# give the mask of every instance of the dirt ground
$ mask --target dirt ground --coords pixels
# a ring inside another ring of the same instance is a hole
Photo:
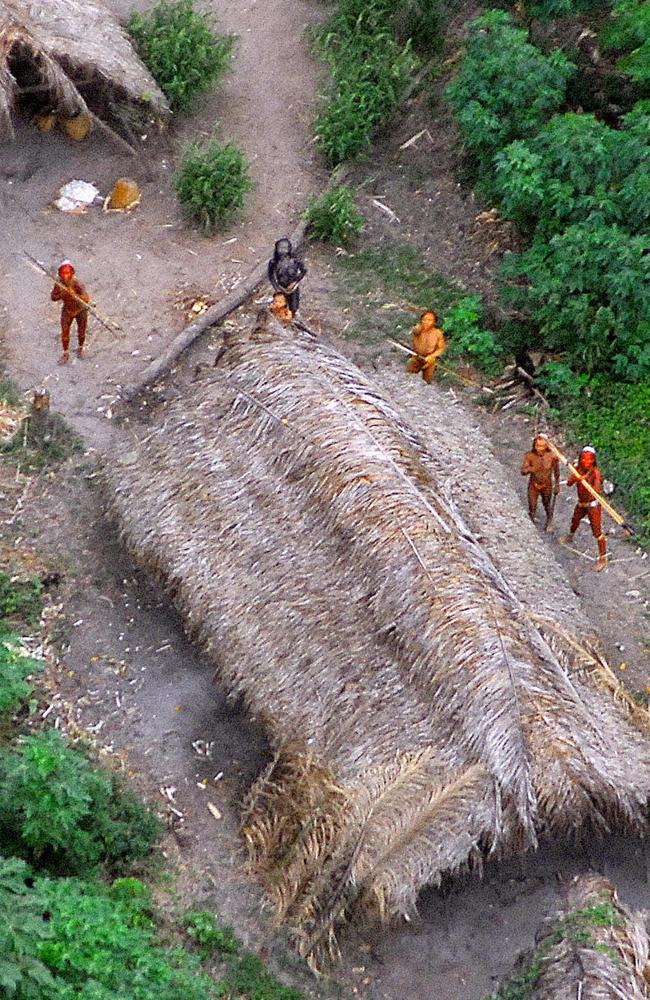
[[[287,952],[281,935],[271,927],[257,885],[246,877],[244,856],[237,838],[237,817],[243,791],[269,758],[264,737],[214,683],[212,666],[188,644],[173,608],[134,568],[104,516],[94,455],[126,447],[129,425],[114,428],[107,414],[120,392],[181,328],[185,317],[174,301],[201,293],[218,300],[293,224],[307,197],[325,183],[309,134],[318,71],[301,40],[300,27],[323,13],[311,0],[240,5],[214,4],[221,28],[238,33],[233,70],[223,89],[166,140],[155,139],[144,158],[132,161],[97,139],[78,147],[20,124],[15,144],[0,149],[0,197],[5,225],[0,235],[4,280],[1,293],[6,370],[26,390],[46,384],[54,405],[85,438],[86,455],[73,457],[61,473],[44,472],[32,479],[1,473],[4,545],[40,553],[65,576],[51,601],[61,603],[67,625],[56,641],[62,654],[52,668],[52,716],[83,731],[134,776],[147,799],[167,814],[170,830],[164,848],[179,872],[179,898],[211,907],[294,983],[321,991]],[[421,897],[421,921],[382,932],[360,934],[352,929],[344,942],[341,988],[377,1000],[396,1000],[406,993],[438,1000],[481,1000],[510,969],[519,951],[532,945],[535,929],[557,899],[563,882],[592,866],[611,877],[628,903],[650,907],[644,845],[611,839],[582,849],[546,845],[535,856],[489,865],[485,875]],[[509,237],[475,221],[482,207],[463,195],[454,175],[453,132],[446,118],[417,100],[410,103],[392,135],[379,143],[372,163],[355,169],[360,206],[369,220],[363,240],[389,249],[393,240],[417,245],[431,266],[490,298],[492,268]],[[633,691],[648,686],[648,560],[618,535],[611,541],[612,567],[604,574],[593,573],[593,541],[584,530],[575,555],[547,537],[541,542],[602,640],[610,662]],[[256,184],[243,223],[209,239],[185,227],[169,184],[179,140],[207,134],[214,119],[245,148]],[[24,265],[16,252],[21,246],[52,267],[64,256],[73,258],[100,308],[120,322],[128,336],[113,340],[95,325],[88,360],[58,369],[57,308],[48,301],[49,284]],[[74,177],[95,181],[103,192],[121,175],[134,174],[143,188],[142,206],[132,216],[63,216],[47,206],[60,184]],[[490,414],[455,389],[449,406],[463,405],[489,438],[509,485],[525,496],[518,468],[533,428],[530,415]],[[303,296],[305,322],[338,326],[329,304],[334,283],[332,255],[312,249]],[[403,362],[381,346],[362,348],[339,342],[359,363],[395,380]],[[183,362],[184,371],[211,357],[220,332],[206,335]],[[556,522],[563,529],[571,503],[562,496]],[[425,126],[430,133],[402,151],[399,146]],[[387,204],[401,220],[393,223],[371,200]],[[422,420],[438,418],[423,399]],[[286,67],[286,38],[292,39],[290,73]],[[122,15],[132,5],[115,0],[112,6]]]

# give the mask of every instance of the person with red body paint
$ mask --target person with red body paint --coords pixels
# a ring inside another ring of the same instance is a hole
[[[51,301],[62,301],[63,305],[61,315],[61,339],[63,352],[58,364],[66,364],[69,359],[69,352],[70,332],[73,321],[76,320],[78,345],[77,350],[77,355],[80,359],[83,354],[88,318],[88,311],[83,303],[90,303],[90,297],[84,285],[74,277],[75,271],[70,261],[65,260],[58,269],[59,280],[54,286],[51,293]]]
[[[600,504],[584,486],[586,481],[597,493],[601,493],[603,484],[602,475],[596,464],[596,451],[591,445],[587,445],[582,450],[576,466],[578,476],[571,474],[567,482],[568,488],[577,484],[578,501],[574,510],[568,534],[561,540],[566,543],[572,541],[582,518],[587,516],[594,536],[598,544],[598,556],[596,568],[599,572],[607,567],[606,538],[602,531],[602,509]]]

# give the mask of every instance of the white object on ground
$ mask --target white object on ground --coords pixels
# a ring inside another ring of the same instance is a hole
[[[72,180],[61,187],[58,193],[59,197],[54,202],[55,207],[61,211],[66,212],[82,212],[100,196],[99,190],[92,184],[88,182],[80,180]]]

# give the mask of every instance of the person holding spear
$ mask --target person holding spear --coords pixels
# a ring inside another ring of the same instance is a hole
[[[69,353],[70,331],[73,321],[77,322],[77,356],[82,359],[88,319],[88,305],[90,301],[90,297],[84,285],[74,277],[75,271],[70,261],[64,260],[58,268],[58,279],[55,283],[51,293],[51,301],[62,301],[63,305],[61,315],[61,339],[63,352],[58,364],[66,364],[69,360]]]
[[[576,467],[569,466],[571,474],[567,482],[568,488],[577,485],[578,500],[575,506],[568,534],[560,540],[564,543],[571,542],[582,519],[587,516],[594,536],[598,545],[598,557],[595,570],[601,571],[607,567],[606,538],[602,531],[602,511],[601,502],[593,496],[602,492],[603,481],[601,473],[596,464],[596,452],[592,445],[587,445],[582,449]]]

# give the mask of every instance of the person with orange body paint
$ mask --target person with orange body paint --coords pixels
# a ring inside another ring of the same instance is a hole
[[[412,348],[416,356],[410,358],[407,367],[409,373],[416,374],[421,372],[424,380],[430,384],[433,379],[438,359],[444,352],[446,348],[446,342],[442,330],[436,327],[436,315],[432,310],[423,312],[418,323],[412,330]]]
[[[66,364],[69,359],[70,330],[74,320],[77,324],[77,357],[82,358],[83,354],[88,318],[88,312],[83,303],[90,303],[90,297],[84,285],[74,277],[75,271],[70,261],[62,261],[58,271],[59,280],[54,286],[51,293],[51,301],[62,301],[63,305],[61,315],[61,339],[63,352],[58,364]]]
[[[598,544],[598,556],[596,568],[599,572],[607,567],[606,538],[602,531],[602,509],[600,504],[583,485],[586,481],[597,493],[601,493],[603,484],[602,475],[596,464],[596,451],[591,445],[587,445],[582,450],[576,466],[578,476],[571,474],[567,482],[568,488],[577,484],[578,501],[574,510],[568,534],[560,540],[565,543],[572,541],[582,518],[587,516],[594,536]]]

